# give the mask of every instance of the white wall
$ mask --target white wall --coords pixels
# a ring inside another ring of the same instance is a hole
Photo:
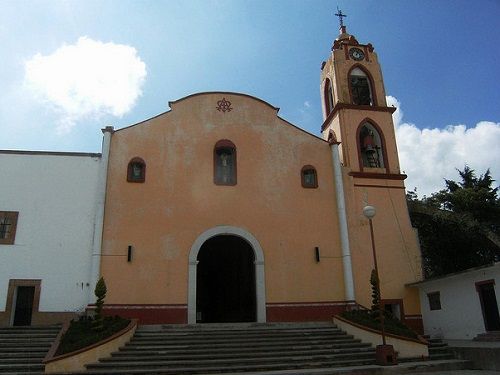
[[[82,311],[87,305],[95,214],[96,190],[101,159],[99,154],[54,153],[19,152],[15,153],[0,152],[0,211],[18,211],[19,215],[14,245],[0,245],[0,311],[5,311],[6,299],[9,279],[42,279],[39,311],[53,312]]]
[[[495,291],[497,302],[500,308],[500,262],[493,266],[485,268],[477,269],[457,274],[436,280],[431,280],[419,284],[422,311],[425,333],[434,336],[443,337],[447,339],[473,339],[477,334],[485,332],[485,328],[479,296],[474,283],[491,279],[495,280]],[[427,294],[433,292],[440,292],[441,306],[441,310],[430,310]]]

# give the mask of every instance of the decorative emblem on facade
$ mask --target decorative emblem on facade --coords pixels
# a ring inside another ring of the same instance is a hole
[[[225,112],[229,112],[234,108],[231,108],[231,102],[226,100],[224,97],[222,100],[217,101],[217,105],[216,109],[219,111],[222,111],[224,114]]]

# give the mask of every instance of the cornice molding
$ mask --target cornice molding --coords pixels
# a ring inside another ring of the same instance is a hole
[[[349,172],[349,176],[351,176],[357,178],[364,178],[377,179],[398,180],[404,180],[408,177],[407,176],[406,174],[399,174],[381,173],[359,172]]]
[[[333,109],[327,117],[321,127],[321,131],[324,131],[330,122],[332,118],[336,115],[337,112],[343,109],[360,110],[372,111],[379,112],[383,112],[394,113],[397,109],[396,107],[378,106],[363,105],[359,105],[347,103],[343,103],[337,102]]]

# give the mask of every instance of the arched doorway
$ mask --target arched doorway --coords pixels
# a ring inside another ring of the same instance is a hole
[[[261,322],[266,322],[265,274],[264,269],[264,254],[259,242],[253,235],[244,229],[231,226],[216,226],[200,234],[193,244],[190,251],[189,256],[188,289],[188,323],[193,324],[198,321],[204,321],[202,314],[201,319],[197,319],[198,285],[197,279],[198,275],[199,255],[202,251],[204,244],[213,238],[222,237],[233,237],[249,246],[253,253],[253,260],[255,307],[255,316],[254,321]],[[202,254],[202,258],[206,257]],[[213,259],[217,259],[216,255]]]
[[[253,250],[247,241],[234,235],[220,235],[208,239],[202,246],[198,255],[197,276],[197,302],[196,306],[197,316],[197,322],[202,323],[237,322],[251,322],[256,321],[255,265],[255,258]]]

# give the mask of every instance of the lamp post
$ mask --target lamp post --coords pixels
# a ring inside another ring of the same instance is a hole
[[[376,291],[379,297],[380,320],[381,324],[382,345],[377,346],[376,350],[377,362],[382,365],[389,365],[396,364],[396,360],[394,350],[392,345],[386,345],[385,324],[385,319],[384,312],[381,305],[382,304],[382,300],[380,288],[380,281],[378,269],[377,259],[372,220],[376,213],[375,207],[368,205],[363,208],[363,214],[369,221],[370,232],[374,266],[375,273],[377,281],[376,286]]]

